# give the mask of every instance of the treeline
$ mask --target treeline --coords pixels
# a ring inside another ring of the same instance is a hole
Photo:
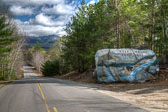
[[[21,70],[23,59],[22,55],[21,48],[24,42],[24,37],[16,27],[15,23],[12,20],[12,15],[9,11],[7,7],[4,3],[0,2],[0,80],[13,79],[15,79],[17,74],[21,75]]]
[[[80,73],[94,66],[94,59],[95,53],[98,49],[109,48],[129,48],[150,49],[154,50],[158,56],[161,62],[161,58],[164,63],[168,62],[167,58],[168,54],[168,1],[166,0],[99,0],[99,2],[95,4],[91,5],[88,4],[83,0],[81,6],[78,7],[78,10],[72,18],[70,23],[67,26],[65,30],[67,33],[67,35],[60,38],[60,39],[49,51],[50,61],[55,60],[59,61],[59,70],[62,74],[62,71],[69,72],[67,71],[78,70]]]
[[[46,52],[41,46],[39,42],[37,42],[36,45],[31,48],[29,48],[25,51],[27,52],[24,52],[24,58],[27,64],[28,64],[35,67],[38,72],[41,72],[41,68],[43,64],[48,58],[47,59],[48,54],[47,56]]]

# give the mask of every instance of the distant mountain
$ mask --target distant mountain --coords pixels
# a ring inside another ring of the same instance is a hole
[[[58,40],[59,36],[55,35],[49,35],[49,36],[35,37],[27,37],[26,40],[25,46],[29,48],[33,46],[38,42],[40,43],[43,49],[47,50],[48,49]]]

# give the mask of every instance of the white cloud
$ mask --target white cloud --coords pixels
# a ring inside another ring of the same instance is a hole
[[[53,35],[57,35],[62,36],[58,33],[61,33],[59,32],[61,28],[62,30],[62,27],[51,27],[39,25],[26,25],[28,26],[24,26],[24,30],[28,35],[29,36],[33,36],[37,37],[44,36]]]
[[[42,8],[42,12],[49,14],[65,15],[69,14],[73,14],[74,10],[75,10],[75,6],[62,3],[60,4],[54,5],[54,6],[50,8],[44,7]]]
[[[96,0],[92,0],[87,3],[89,4],[95,4],[96,2]]]
[[[56,4],[63,3],[66,1],[64,0],[2,0],[5,2],[11,5],[23,5],[21,6],[26,5],[37,5],[50,4]]]
[[[10,7],[10,11],[15,15],[32,15],[33,13],[34,8],[33,10],[33,8],[29,7],[24,8],[20,6],[14,6],[16,5]]]
[[[38,37],[42,36],[55,35],[61,36],[66,35],[66,32],[62,30],[64,29],[62,28],[66,28],[63,26],[47,26],[36,24],[32,24],[32,22],[31,24],[32,20],[25,22],[19,21],[21,20],[15,19],[17,20],[14,20],[19,28],[23,30],[23,32],[25,32],[27,36],[31,36]]]
[[[35,17],[35,22],[42,25],[51,26],[55,24],[52,20],[51,16],[47,16],[42,13],[41,13]]]
[[[71,0],[71,2],[70,2],[67,0],[2,0],[8,5],[9,5],[10,10],[13,14],[17,16],[19,15],[24,16],[23,18],[15,19],[15,23],[16,22],[19,29],[23,30],[27,35],[28,36],[36,36],[34,37],[53,35],[57,35],[61,36],[66,34],[67,33],[63,30],[68,22],[69,22],[70,18],[74,13],[76,9],[76,3],[80,1],[76,0]],[[28,21],[24,21],[24,18],[28,19],[28,14],[29,15],[33,15],[34,16],[29,16],[30,17]]]
[[[68,21],[68,18],[70,17],[66,16],[60,16],[55,19],[53,19],[53,16],[48,16],[43,13],[40,13],[40,14],[36,16],[34,20],[30,20],[35,24],[37,24],[47,26],[65,26]]]
[[[66,35],[67,33],[63,30],[62,30],[58,32],[58,36],[61,36],[59,37]]]

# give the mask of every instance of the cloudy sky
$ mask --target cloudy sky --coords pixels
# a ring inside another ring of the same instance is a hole
[[[80,2],[80,0],[3,0],[9,7],[10,11],[14,14],[15,19],[14,20],[17,24],[17,25],[21,30],[25,32],[27,36],[32,36],[36,37],[52,35],[56,35],[61,36],[66,34],[63,29],[66,25],[70,19],[70,18],[74,13],[76,11],[76,7],[79,6]],[[88,3],[92,4],[98,1],[99,0],[86,0]]]

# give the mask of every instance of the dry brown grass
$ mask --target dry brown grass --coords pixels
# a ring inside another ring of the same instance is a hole
[[[11,82],[12,82],[16,80],[18,80],[24,77],[22,76],[24,75],[18,75],[16,76],[15,80],[11,80],[11,79],[4,80],[0,80],[0,88],[4,87],[6,85]]]

